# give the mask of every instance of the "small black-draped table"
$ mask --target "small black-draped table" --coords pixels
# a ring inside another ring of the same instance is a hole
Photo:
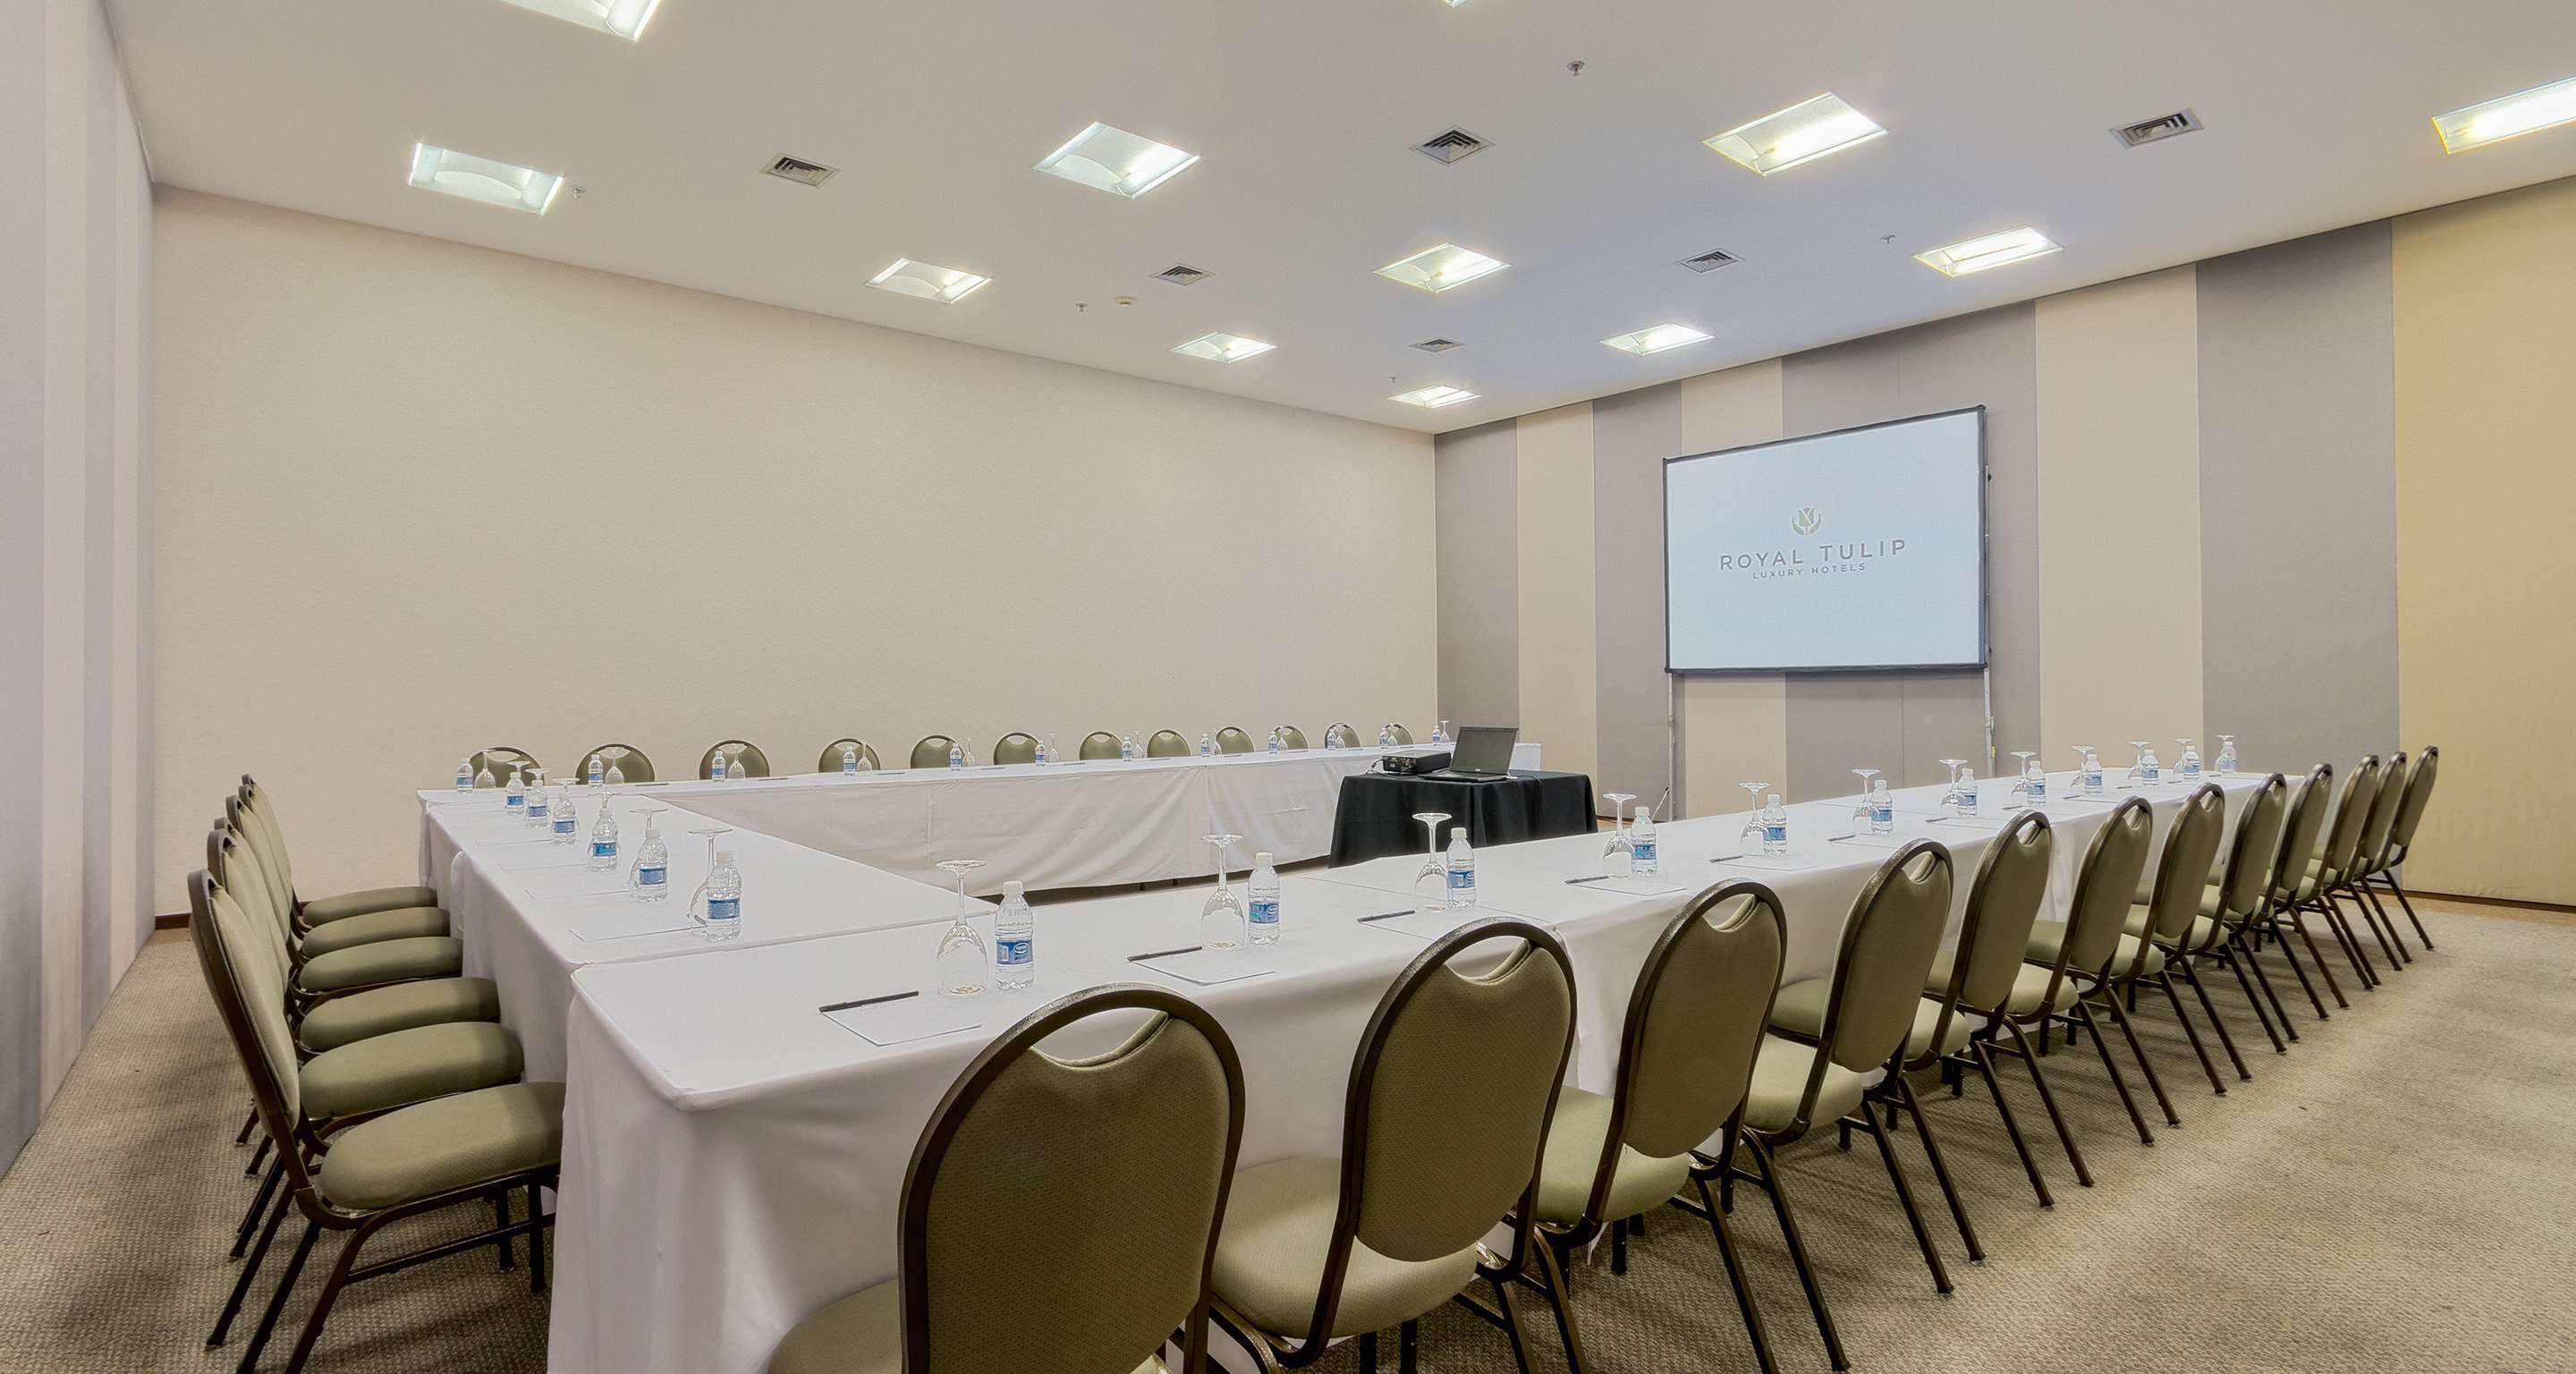
[[[1329,863],[1340,866],[1398,854],[1420,852],[1426,842],[1422,825],[1412,819],[1417,813],[1442,812],[1456,819],[1440,828],[1442,845],[1462,821],[1470,843],[1478,847],[1581,833],[1594,829],[1595,815],[1591,779],[1582,773],[1516,770],[1502,779],[1465,780],[1368,772],[1349,775],[1340,782]]]

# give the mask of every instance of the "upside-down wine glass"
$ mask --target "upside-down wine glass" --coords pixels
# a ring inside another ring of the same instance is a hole
[[[2216,736],[2221,742],[2221,748],[2214,764],[2217,772],[2222,776],[2231,776],[2237,771],[2238,759],[2233,735],[2221,734]]]
[[[2131,744],[2135,753],[2135,760],[2126,779],[2127,783],[2153,786],[2160,781],[2161,766],[2151,747],[2151,740],[2132,740]]]
[[[669,894],[668,847],[658,831],[658,815],[667,810],[664,806],[653,805],[636,808],[643,819],[644,829],[629,875],[629,885],[637,902],[654,903],[666,900]]]
[[[1748,793],[1748,821],[1739,833],[1739,842],[1750,841],[1758,845],[1761,841],[1763,825],[1763,794],[1771,784],[1766,780],[1740,780],[1737,785]]]
[[[734,829],[728,826],[712,826],[692,829],[689,833],[705,839],[708,853],[707,875],[693,892],[689,905],[689,918],[704,932],[710,924],[707,909],[711,881],[715,867],[715,857],[720,837]]]
[[[1633,875],[1635,851],[1634,839],[1628,829],[1626,819],[1626,804],[1634,799],[1634,794],[1608,793],[1603,796],[1614,804],[1614,829],[1604,848],[1604,857],[1611,876],[1624,877]]]
[[[1872,835],[1892,833],[1893,827],[1892,793],[1879,780],[1881,770],[1863,767],[1849,770],[1859,777],[1861,785],[1861,803],[1853,808],[1853,821],[1866,823]]]
[[[2045,769],[2036,763],[2036,751],[2011,751],[2013,756],[2020,761],[2019,778],[2010,790],[2010,797],[2023,801],[2027,809],[2037,809],[2045,806],[2047,787]]]
[[[986,943],[971,924],[966,887],[968,874],[986,865],[984,860],[952,859],[938,862],[935,867],[955,877],[957,894],[954,922],[939,943],[936,955],[936,981],[940,995],[963,998],[981,995],[990,983],[990,954]]]
[[[2187,783],[2198,783],[2202,770],[2202,760],[2196,748],[2194,739],[2189,738],[2176,738],[2178,749],[2176,766],[2181,780]]]
[[[2081,795],[2092,798],[2101,798],[2104,794],[2103,772],[2096,748],[2088,745],[2076,745],[2080,758],[2077,779],[2078,790]]]
[[[1415,879],[1414,886],[1418,914],[1431,914],[1448,910],[1446,865],[1438,841],[1438,826],[1451,819],[1449,813],[1414,813],[1413,819],[1426,827],[1426,858]]]
[[[1201,947],[1208,950],[1227,950],[1241,948],[1247,943],[1245,911],[1230,887],[1229,850],[1243,838],[1237,834],[1213,833],[1201,837],[1216,850],[1218,886],[1203,905],[1200,917]]]

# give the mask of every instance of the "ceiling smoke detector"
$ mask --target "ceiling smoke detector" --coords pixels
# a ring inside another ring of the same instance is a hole
[[[787,155],[779,155],[764,170],[766,174],[811,187],[817,187],[837,173],[837,169],[813,163]]]
[[[1159,280],[1179,286],[1193,285],[1211,275],[1208,271],[1186,264],[1176,264],[1154,275]]]
[[[2111,131],[2124,148],[2132,148],[2201,130],[2203,126],[2198,117],[2188,108],[2174,113],[2124,126]]]
[[[1485,141],[1460,128],[1453,128],[1413,146],[1413,150],[1445,165],[1454,164],[1491,146]]]

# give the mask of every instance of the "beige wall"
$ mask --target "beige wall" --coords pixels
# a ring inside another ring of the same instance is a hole
[[[805,769],[825,739],[855,731],[892,757],[932,730],[988,744],[1004,731],[1160,727],[1427,720],[1434,708],[1434,561],[1431,541],[1386,536],[1432,525],[1432,446],[1425,436],[192,193],[163,192],[155,224],[159,735],[163,909],[228,784],[246,769],[278,789],[308,889],[409,880],[418,815],[406,789],[450,782],[457,756],[488,741],[520,745],[557,767],[610,739],[642,746],[666,775],[689,771],[707,743],[734,734],[763,744],[781,769]],[[1328,519],[1318,500],[1366,490],[1375,519]]]
[[[2396,371],[2399,715],[2406,746],[2440,745],[2443,771],[2406,877],[2424,889],[2564,903],[2576,902],[2576,846],[2568,843],[2565,784],[2576,728],[2576,544],[2567,530],[2576,495],[2569,435],[2576,434],[2576,388],[2569,387],[2569,323],[2576,313],[2576,181],[2565,181],[2408,216],[2396,222],[2394,252]]]
[[[1591,774],[1596,770],[1598,685],[1595,662],[1595,492],[1591,405],[1584,403],[1523,417],[1517,431],[1517,602],[1520,738],[1540,743],[1547,768]]]
[[[1680,815],[1718,814],[1743,809],[1746,795],[1735,788],[1740,780],[1784,782],[1788,778],[1786,677],[1778,674],[1684,675],[1679,684],[1682,797]],[[1680,385],[1681,454],[1717,451],[1784,438],[1781,363],[1775,359],[1684,380]]]

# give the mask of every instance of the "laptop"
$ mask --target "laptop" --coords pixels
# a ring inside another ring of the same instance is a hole
[[[1452,766],[1428,776],[1448,780],[1497,780],[1507,778],[1517,738],[1517,727],[1466,726],[1460,729],[1453,752]]]

